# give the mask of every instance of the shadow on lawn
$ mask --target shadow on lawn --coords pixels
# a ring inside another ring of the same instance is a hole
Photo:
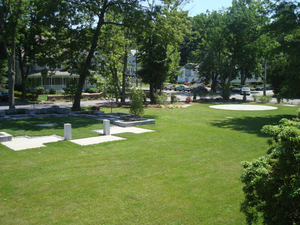
[[[265,137],[265,136],[261,131],[262,127],[266,125],[278,125],[280,120],[283,118],[291,119],[295,117],[291,115],[274,115],[276,116],[258,117],[253,117],[233,118],[228,118],[228,120],[211,122],[211,125],[219,127],[224,128],[230,129],[246,133],[255,134],[261,137]]]
[[[61,117],[57,118],[53,117],[46,117],[44,118],[25,119],[23,120],[13,120],[1,121],[1,130],[7,129],[10,130],[16,130],[33,131],[52,130],[59,129],[63,129],[65,123],[71,123],[73,129],[74,128],[82,128],[87,127],[93,125],[97,123],[102,125],[102,121],[99,121],[91,119],[78,117],[74,118],[75,117]],[[53,123],[58,124],[55,126],[35,126],[38,124],[46,124],[49,123]]]

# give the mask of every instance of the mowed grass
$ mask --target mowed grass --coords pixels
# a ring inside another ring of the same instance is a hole
[[[0,224],[245,224],[245,217],[238,209],[243,198],[242,185],[240,178],[242,172],[241,161],[254,159],[266,154],[268,138],[259,131],[265,124],[277,124],[282,117],[293,118],[298,108],[279,106],[279,110],[246,112],[242,111],[231,111],[211,109],[209,105],[203,104],[186,108],[169,110],[161,109],[146,109],[145,116],[156,119],[156,125],[146,125],[141,127],[156,131],[152,133],[134,134],[127,133],[118,135],[128,140],[81,147],[68,141],[46,144],[46,147],[15,152],[0,144]],[[1,121],[0,129],[15,136],[22,135],[38,136],[52,134],[63,136],[63,123],[67,122],[72,124],[73,139],[98,135],[90,130],[103,128],[101,122],[89,119],[67,118],[50,118],[26,120]],[[59,125],[55,127],[35,127],[36,123],[55,122]],[[126,108],[117,111],[128,111]]]

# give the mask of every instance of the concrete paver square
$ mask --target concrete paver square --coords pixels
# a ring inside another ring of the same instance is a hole
[[[107,142],[122,140],[127,140],[124,138],[108,135],[103,136],[94,137],[86,138],[73,140],[69,140],[72,142],[79,145],[84,146],[96,144]]]
[[[113,136],[113,134],[128,133],[132,133],[137,134],[148,132],[154,132],[153,130],[143,129],[144,128],[130,127],[123,127],[115,126],[111,126],[110,128],[110,132]],[[93,131],[98,133],[103,134],[103,130],[95,130]]]
[[[48,143],[60,141],[64,140],[63,138],[55,135],[49,135],[51,136],[33,137],[14,137],[13,136],[12,141],[6,142],[2,142],[2,144],[11,149],[15,151],[17,151],[35,148],[45,147],[44,143]]]

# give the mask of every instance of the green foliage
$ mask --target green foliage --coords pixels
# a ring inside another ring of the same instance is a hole
[[[300,27],[299,21],[300,11],[300,4],[296,1],[275,1],[277,2],[271,6],[274,11],[272,23],[268,27],[268,29],[273,38],[275,39],[277,44],[275,49],[274,54],[270,61],[270,67],[268,68],[270,71],[270,80],[274,88],[275,94],[280,94],[283,98],[287,98],[291,99],[300,96],[299,86],[300,80],[299,70],[300,68],[299,62],[300,54],[300,35],[299,31]]]
[[[56,98],[52,98],[51,101],[56,101]]]
[[[181,108],[181,105],[177,105],[172,104],[168,105],[169,110],[170,109],[174,109]]]
[[[272,100],[272,96],[268,95],[264,96],[258,96],[258,100],[262,102],[262,103],[266,103],[271,101]]]
[[[85,90],[87,91],[85,92],[90,93],[97,93],[98,92],[96,88],[90,88]]]
[[[223,99],[228,100],[229,99],[231,94],[229,90],[225,89],[223,89],[221,95]]]
[[[50,88],[49,93],[50,94],[56,94],[56,90],[54,88]]]
[[[252,96],[255,102],[258,100],[259,96],[260,95],[255,94],[253,95]]]
[[[69,83],[71,84],[67,84],[65,88],[63,88],[63,95],[64,95],[70,98],[70,99],[74,99],[75,97],[75,95],[77,91],[77,84],[73,83]]]
[[[154,95],[155,99],[155,103],[161,105],[166,105],[167,101],[167,94],[163,92],[162,93],[158,94],[160,93],[155,93]]]
[[[262,216],[264,224],[299,224],[300,214],[300,147],[300,123],[299,119],[294,120],[282,119],[279,125],[275,126],[264,126],[262,132],[272,137],[273,141],[269,141],[271,145],[268,151],[268,155],[260,158],[252,162],[242,162],[244,169],[241,179],[245,185],[243,189],[245,195],[245,199],[241,206],[241,211],[246,214],[248,224],[256,223],[262,212]]]
[[[37,87],[35,88],[36,90],[36,94],[40,95],[45,94],[45,88],[40,86],[41,87]]]
[[[156,5],[154,0],[151,4],[149,1],[149,7],[143,11],[136,31],[136,35],[138,47],[138,56],[141,67],[137,74],[143,79],[143,82],[150,84],[150,98],[152,103],[154,103],[154,90],[159,89],[167,79],[174,82],[174,78],[179,74],[179,64],[180,58],[179,49],[179,45],[183,40],[185,34],[189,33],[188,29],[189,25],[186,12],[177,10],[179,2],[177,1],[168,1],[168,4]]]
[[[178,101],[177,94],[175,93],[171,93],[171,104],[173,104],[177,102]]]
[[[143,90],[132,88],[130,94],[131,101],[130,108],[130,113],[133,114],[137,117],[139,117],[143,115],[144,111],[143,105],[143,101],[145,96],[145,94]]]
[[[208,92],[208,96],[209,94],[210,99],[214,99],[217,95],[216,92],[215,92],[211,90],[211,91]]]

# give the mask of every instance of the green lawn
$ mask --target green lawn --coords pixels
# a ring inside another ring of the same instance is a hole
[[[127,133],[118,136],[127,138],[127,140],[81,147],[68,141],[46,144],[46,147],[15,152],[0,144],[0,224],[245,224],[245,216],[238,210],[243,197],[240,176],[242,172],[241,161],[254,159],[265,154],[268,140],[259,130],[266,124],[277,124],[282,117],[293,118],[299,108],[278,106],[280,110],[248,112],[210,109],[207,103],[186,108],[169,110],[153,109],[145,109],[146,117],[156,118],[156,125],[141,126],[156,131],[152,133],[134,134]],[[80,118],[48,118],[50,119],[1,121],[0,129],[15,136],[22,135],[37,136],[51,134],[63,135],[63,123],[67,122],[72,123],[72,135],[74,139],[98,135],[90,130],[103,128],[99,121]],[[42,122],[57,122],[58,127],[42,128],[33,125]]]

